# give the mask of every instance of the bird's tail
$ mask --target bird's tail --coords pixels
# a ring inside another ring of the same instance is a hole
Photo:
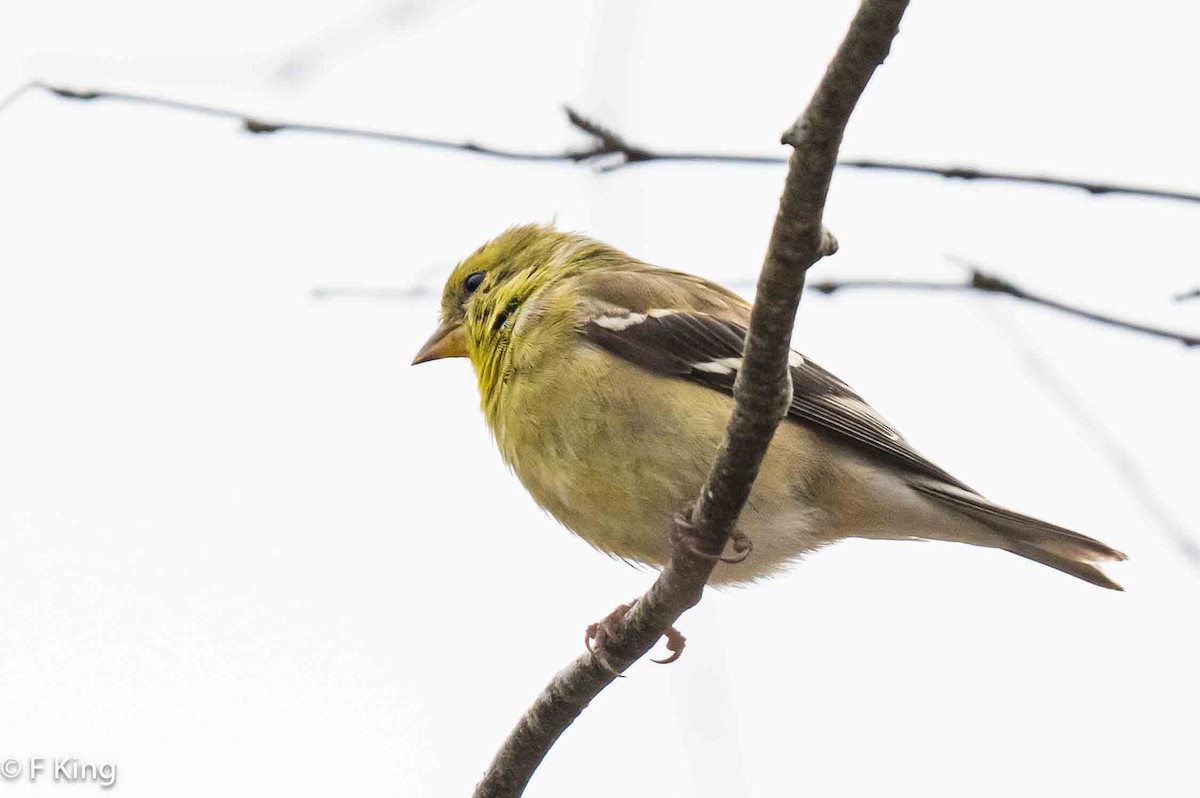
[[[1124,589],[1093,564],[1098,561],[1120,561],[1126,559],[1126,555],[1090,537],[997,506],[980,496],[953,486],[914,481],[908,484],[911,488],[937,504],[980,523],[995,535],[978,542],[1008,551],[1105,588],[1119,590]]]

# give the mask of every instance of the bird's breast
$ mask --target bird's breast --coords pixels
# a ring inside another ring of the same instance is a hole
[[[665,384],[671,382],[648,374],[582,342],[563,353],[553,368],[519,370],[505,387],[492,427],[501,453],[538,504],[595,547],[615,555],[651,563],[662,562],[667,554],[666,535],[673,513],[697,493],[720,438],[723,422],[718,406],[708,430],[702,419],[691,419]]]

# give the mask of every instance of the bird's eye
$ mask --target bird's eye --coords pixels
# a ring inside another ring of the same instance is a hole
[[[475,272],[468,275],[464,281],[464,287],[468,293],[473,292],[482,284],[485,276],[484,272]]]

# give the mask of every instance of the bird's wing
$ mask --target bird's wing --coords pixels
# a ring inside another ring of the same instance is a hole
[[[739,297],[698,277],[642,266],[640,271],[605,271],[603,278],[584,279],[576,284],[579,334],[587,341],[653,373],[690,380],[731,396],[747,333],[749,306]],[[902,436],[844,382],[793,350],[789,363],[794,392],[788,417],[835,433],[853,445],[872,451],[910,472],[926,475],[969,491],[968,487],[918,453]]]

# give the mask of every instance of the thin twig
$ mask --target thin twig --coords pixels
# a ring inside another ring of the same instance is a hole
[[[1200,298],[1200,287],[1178,294],[1173,298],[1177,301],[1184,301],[1197,298]]]
[[[734,394],[734,408],[713,468],[693,508],[685,508],[680,528],[688,528],[696,547],[676,541],[670,561],[653,585],[614,626],[606,646],[607,659],[621,672],[646,653],[682,613],[699,602],[715,561],[700,552],[721,553],[748,496],[774,431],[786,411],[791,392],[787,362],[790,338],[807,268],[836,249],[836,243],[822,225],[823,207],[844,128],[871,75],[887,55],[908,0],[864,0],[805,112],[782,139],[794,149],[760,281]],[[520,720],[502,746],[475,791],[476,798],[521,796],[530,777],[559,736],[602,689],[616,678],[586,653],[557,674]]]
[[[879,161],[863,159],[839,161],[840,167],[931,175],[944,178],[971,181],[993,181],[1076,189],[1082,190],[1093,195],[1114,194],[1190,202],[1200,202],[1200,194],[1124,184],[1106,183],[1026,173],[983,170],[966,167],[946,167]]]
[[[877,279],[862,279],[828,280],[810,284],[809,289],[823,294],[830,295],[843,290],[864,289],[906,290],[938,292],[955,292],[979,290],[969,278],[966,282],[934,281],[879,278]]]
[[[1006,295],[1071,315],[1129,331],[1176,341],[1190,347],[1197,346],[1200,336],[1144,325],[1118,318],[1085,310],[1061,301],[1046,299],[1019,288],[1006,279],[989,273],[973,271],[965,281],[931,281],[879,278],[871,279],[828,280],[809,284],[807,290],[830,295],[843,290],[873,289],[957,293],[976,292]],[[351,299],[398,301],[422,299],[437,295],[437,288],[414,281],[409,287],[352,286],[318,285],[310,289],[314,300]],[[754,282],[747,280],[724,281],[725,286],[736,290],[752,288]],[[1191,294],[1176,296],[1177,300],[1189,298]],[[1200,295],[1199,289],[1192,294]]]
[[[843,290],[866,289],[884,289],[941,292],[978,292],[1004,295],[1080,318],[1121,329],[1175,341],[1189,347],[1200,347],[1200,335],[1186,333],[1145,325],[1092,311],[1032,293],[999,276],[983,270],[972,261],[953,254],[946,254],[947,260],[969,270],[968,278],[961,282],[949,282],[884,279],[825,281],[810,285],[811,289],[828,295]]]
[[[489,157],[518,161],[586,163],[600,172],[609,172],[637,164],[656,162],[716,163],[738,165],[782,165],[789,160],[784,156],[655,150],[632,144],[619,134],[570,108],[566,109],[570,123],[593,139],[587,148],[537,152],[505,149],[460,141],[352,127],[272,120],[221,107],[135,93],[104,90],[81,90],[35,81],[18,88],[0,106],[0,111],[30,89],[43,89],[65,99],[84,101],[106,99],[148,105],[238,121],[246,131],[258,134],[284,132],[296,132],[345,137],[466,152]],[[1111,194],[1200,203],[1200,194],[1134,185],[1091,181],[1037,174],[979,169],[971,167],[922,164],[872,159],[844,159],[836,164],[841,168],[926,175],[955,180],[1004,182],[1081,190],[1093,195]]]
[[[524,161],[572,161],[585,160],[593,156],[592,151],[541,153],[516,151],[478,145],[471,142],[457,142],[413,135],[348,127],[296,122],[275,122],[221,107],[147,95],[107,90],[78,90],[34,82],[23,88],[40,88],[66,99],[85,101],[105,99],[165,108],[213,117],[236,120],[248,133],[267,134],[286,131],[358,138],[432,148],[464,151],[497,158]]]

